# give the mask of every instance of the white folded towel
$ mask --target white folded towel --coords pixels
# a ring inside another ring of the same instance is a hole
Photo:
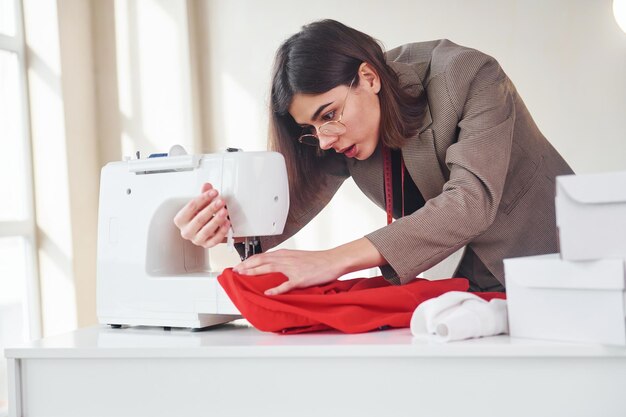
[[[506,300],[494,299],[487,301],[472,293],[455,291],[450,291],[440,296],[426,301],[420,304],[413,313],[410,325],[412,334],[417,337],[425,337],[438,342],[446,342],[495,335],[508,332],[508,321]]]

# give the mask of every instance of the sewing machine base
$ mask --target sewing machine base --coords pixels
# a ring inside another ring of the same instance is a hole
[[[189,314],[189,318],[172,319],[170,316],[161,318],[153,316],[152,318],[141,318],[101,317],[99,322],[105,323],[115,330],[124,326],[147,326],[162,327],[166,330],[173,328],[187,328],[193,331],[201,331],[214,326],[230,322],[242,318],[240,315],[222,314]]]

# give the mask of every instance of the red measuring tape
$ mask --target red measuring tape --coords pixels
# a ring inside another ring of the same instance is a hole
[[[391,151],[387,146],[383,144],[382,147],[383,158],[384,178],[385,204],[387,216],[387,224],[391,224],[393,220],[393,199],[392,176],[392,170]],[[403,159],[401,156],[401,175],[402,209],[402,216],[404,216],[404,171],[405,171]]]

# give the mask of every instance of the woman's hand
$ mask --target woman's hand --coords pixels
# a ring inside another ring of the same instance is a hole
[[[191,200],[178,212],[174,218],[174,223],[180,230],[183,238],[190,241],[196,245],[206,248],[210,248],[224,241],[230,227],[227,210],[223,199],[219,197],[219,192],[208,183],[202,185],[201,194],[197,197]]]
[[[339,264],[333,257],[332,251],[310,251],[288,250],[284,249],[255,255],[233,268],[234,272],[246,275],[258,275],[276,272],[280,272],[287,276],[288,280],[277,287],[265,291],[265,295],[275,295],[287,292],[297,288],[305,288],[311,286],[325,284],[338,278],[343,273]]]
[[[264,295],[275,295],[284,293],[297,288],[301,288],[328,283],[347,273],[359,270],[386,264],[386,261],[370,241],[364,237],[354,241],[329,250],[321,251],[280,250],[254,255],[232,269],[237,273],[247,275],[256,275],[279,272],[287,276],[288,280],[277,287],[266,290]]]

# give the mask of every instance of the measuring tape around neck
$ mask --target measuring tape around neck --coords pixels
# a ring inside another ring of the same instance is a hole
[[[392,175],[392,168],[391,151],[384,143],[382,146],[383,160],[384,182],[385,204],[387,216],[387,224],[391,224],[393,220],[393,198]],[[405,213],[404,206],[404,171],[405,171],[403,158],[400,156],[401,164],[401,182],[402,204],[402,217]]]

